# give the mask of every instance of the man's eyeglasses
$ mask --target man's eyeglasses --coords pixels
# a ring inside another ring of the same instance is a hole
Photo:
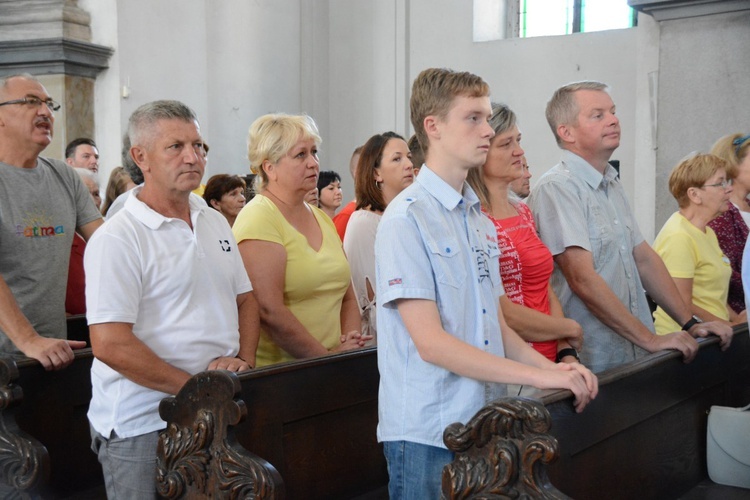
[[[10,105],[17,104],[25,104],[34,107],[38,108],[43,104],[47,106],[51,111],[58,111],[61,106],[58,102],[50,98],[46,100],[43,100],[37,97],[32,96],[28,96],[21,99],[17,99],[0,103],[0,106]]]
[[[728,189],[727,188],[732,186],[733,182],[732,178],[724,181],[714,184],[703,185],[702,187],[720,187],[724,189]]]

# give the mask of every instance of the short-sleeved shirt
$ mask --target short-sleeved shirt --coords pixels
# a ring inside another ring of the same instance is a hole
[[[362,318],[362,332],[376,337],[377,333],[376,312],[376,297],[370,299],[367,286],[368,282],[374,295],[375,291],[375,242],[376,234],[382,215],[368,210],[356,210],[350,218],[343,244],[346,255],[351,269],[353,289],[356,295]]]
[[[339,238],[332,221],[324,212],[315,207],[310,207],[321,229],[323,238],[320,249],[316,251],[309,245],[307,238],[290,224],[272,201],[263,195],[257,195],[241,211],[233,226],[234,235],[239,243],[245,240],[262,240],[282,245],[286,253],[286,264],[283,296],[284,304],[305,327],[312,336],[328,349],[339,346],[341,334],[341,308],[344,296],[350,284],[350,270]],[[275,344],[266,331],[262,330],[256,357],[257,367],[296,359]]]
[[[0,162],[0,273],[10,289],[22,312],[41,336],[52,338],[67,338],[65,308],[68,268],[75,229],[101,218],[87,189],[76,172],[62,161],[39,157],[34,168],[20,168]],[[0,331],[0,352],[20,354],[9,338]]]
[[[499,250],[493,225],[481,212],[478,198],[468,185],[463,185],[463,196],[425,166],[415,182],[399,194],[388,206],[378,228],[375,251],[376,263],[378,342],[378,364],[380,375],[378,441],[407,441],[445,448],[442,438],[443,431],[451,423],[468,421],[484,404],[506,394],[506,386],[469,379],[422,360],[397,309],[399,299],[423,299],[436,302],[443,328],[449,334],[468,344],[500,357],[505,356],[497,312],[503,291],[498,268]]]
[[[352,200],[343,207],[333,218],[333,222],[336,228],[338,234],[341,240],[343,241],[347,230],[348,224],[352,215],[356,210],[356,200]]]
[[[504,219],[497,219],[487,214],[497,230],[498,244],[501,250],[500,263],[500,272],[506,296],[514,303],[550,315],[549,284],[554,265],[552,255],[537,235],[535,224],[530,210],[524,202],[511,200],[518,214]],[[556,360],[558,340],[540,342],[528,342],[532,347],[552,361]]]
[[[223,216],[191,196],[190,205],[191,228],[181,219],[164,217],[136,198],[142,187],[131,190],[123,209],[98,229],[87,245],[84,261],[86,278],[87,316],[90,325],[115,322],[132,324],[133,334],[166,362],[191,374],[206,370],[211,361],[222,356],[235,357],[239,350],[239,324],[237,296],[252,290],[229,225]],[[158,412],[158,405],[167,394],[138,385],[96,358],[92,366],[92,397],[88,417],[95,430],[106,437],[113,431],[124,438],[142,435],[166,427]]]
[[[654,327],[641,279],[633,255],[634,248],[644,241],[625,195],[615,169],[608,165],[603,175],[582,158],[568,151],[563,151],[562,161],[541,177],[528,199],[541,238],[554,256],[562,253],[569,247],[578,247],[591,252],[595,271],[601,276],[625,307],[653,333]],[[562,305],[565,316],[575,320],[582,326],[585,340],[580,355],[582,362],[596,373],[643,356],[646,352],[612,330],[593,315],[584,303],[571,289],[557,264],[551,282]]]
[[[714,231],[708,226],[704,233],[677,211],[666,222],[654,242],[654,249],[663,260],[672,278],[692,279],[692,303],[723,320],[729,320],[727,301],[729,281],[732,271],[729,259],[723,254]],[[655,327],[658,334],[666,334],[680,330],[681,326],[674,321],[660,306],[655,313]]]

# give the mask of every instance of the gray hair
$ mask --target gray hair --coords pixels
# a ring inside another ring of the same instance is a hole
[[[34,76],[28,73],[19,73],[10,75],[0,77],[0,88],[4,88],[8,86],[9,81],[15,78],[21,78],[33,81],[40,83],[38,79]]]
[[[506,132],[516,125],[517,120],[516,115],[507,105],[499,103],[492,103],[492,112],[489,123],[495,132],[495,137]],[[467,181],[477,195],[480,200],[481,206],[491,211],[490,196],[489,191],[482,178],[483,172],[482,167],[470,169],[467,176]]]
[[[85,168],[80,168],[76,167],[74,169],[84,182],[88,180],[95,183],[98,189],[100,185],[98,180],[98,176],[92,171]]]
[[[9,76],[0,77],[0,92],[4,92],[8,85],[11,80],[17,78],[21,78],[39,83],[41,86],[41,82],[34,76],[28,73],[16,73],[18,74],[7,75]]]
[[[148,139],[144,136],[154,124],[160,120],[167,120],[176,119],[188,122],[194,121],[198,121],[194,111],[186,105],[178,101],[170,100],[161,100],[148,103],[141,106],[132,113],[129,119],[128,134],[131,145],[142,145]]]
[[[500,103],[492,103],[492,113],[489,122],[495,132],[495,136],[501,134],[507,131],[516,125],[517,118],[515,113],[507,105]]]
[[[557,127],[562,124],[572,124],[577,122],[578,114],[580,110],[574,97],[575,92],[582,90],[608,91],[609,87],[605,84],[597,81],[581,81],[567,84],[556,90],[547,105],[546,110],[546,115],[547,121],[559,146],[562,145],[562,141],[557,132]]]
[[[143,173],[133,159],[130,153],[131,145],[129,134],[125,133],[122,140],[121,160],[124,170],[130,177],[134,184],[139,185],[143,183],[144,181]]]

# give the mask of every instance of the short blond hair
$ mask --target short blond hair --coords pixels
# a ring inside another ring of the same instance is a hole
[[[679,163],[671,172],[668,183],[669,187],[671,193],[678,203],[680,208],[684,208],[688,206],[690,202],[688,195],[688,189],[692,187],[699,188],[703,187],[708,180],[720,169],[726,169],[727,162],[715,155],[711,154],[693,153]]]
[[[750,152],[750,138],[740,133],[736,133],[721,137],[713,146],[711,150],[711,154],[715,155],[722,159],[727,163],[726,172],[728,178],[733,179],[739,174],[738,167]],[[736,140],[739,144],[735,145]]]
[[[424,126],[424,119],[432,115],[444,121],[455,98],[459,96],[476,98],[489,96],[489,85],[480,77],[468,72],[457,72],[443,68],[430,68],[421,72],[413,82],[410,103],[410,110],[411,120],[416,135],[423,152],[426,157],[429,147],[429,141]]]
[[[605,84],[597,81],[580,81],[567,84],[557,89],[550,100],[547,104],[545,113],[547,121],[552,131],[558,146],[564,144],[557,131],[558,126],[562,124],[572,124],[577,123],[578,117],[580,110],[574,95],[581,90],[591,90],[608,92],[609,87]]]
[[[267,160],[272,164],[276,163],[293,148],[298,141],[312,139],[318,147],[322,141],[315,122],[309,115],[292,115],[280,113],[263,115],[254,121],[249,130],[247,144],[248,156],[251,172],[256,174],[255,183],[256,193],[267,187],[268,178],[262,167],[263,162]]]

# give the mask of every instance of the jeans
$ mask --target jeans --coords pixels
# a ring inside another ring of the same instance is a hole
[[[124,500],[129,499],[138,500],[156,497],[156,455],[159,430],[150,433],[130,438],[119,438],[113,430],[109,439],[105,438],[91,427],[92,449],[97,455],[102,467],[108,499]]]
[[[416,500],[439,499],[440,495],[443,468],[454,459],[454,453],[442,448],[405,441],[389,441],[383,442],[389,477],[389,495],[391,500]]]

